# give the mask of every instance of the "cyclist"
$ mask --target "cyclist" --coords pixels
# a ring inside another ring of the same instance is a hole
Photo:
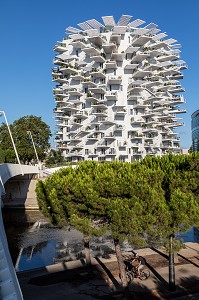
[[[138,272],[138,278],[140,278],[140,270],[143,269],[146,263],[145,257],[144,259],[141,255],[140,257],[137,253],[134,253],[134,259],[133,257],[132,262],[136,261],[137,262],[139,263],[135,266]]]
[[[125,269],[127,271],[131,271],[133,267],[132,261],[131,257],[130,259],[128,258],[129,259],[124,259]]]

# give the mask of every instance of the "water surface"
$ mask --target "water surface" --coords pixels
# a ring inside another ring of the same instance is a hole
[[[80,232],[72,228],[69,230],[60,229],[50,224],[49,220],[42,215],[40,211],[24,211],[20,210],[16,211],[9,211],[3,210],[3,217],[10,253],[15,267],[17,271],[33,269],[64,261],[69,261],[79,259],[84,257],[83,236]],[[108,235],[104,235],[103,237],[99,238],[96,237],[91,239],[90,244],[92,256],[101,256],[107,259],[111,253],[114,253],[114,247],[112,238]],[[189,231],[178,236],[185,242],[199,242],[199,231],[195,228],[191,228]],[[123,250],[129,251],[134,249],[127,243],[123,245]]]

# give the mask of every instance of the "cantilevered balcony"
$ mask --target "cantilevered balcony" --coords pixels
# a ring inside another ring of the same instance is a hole
[[[117,64],[115,60],[107,60],[105,63],[106,70],[107,69],[116,69],[117,68]]]
[[[142,46],[152,39],[152,37],[146,36],[142,35],[144,36],[134,36],[131,44],[132,46],[136,45],[137,47],[137,45]]]
[[[129,101],[133,100],[137,100],[138,98],[142,97],[142,96],[141,92],[134,92],[132,93],[130,92],[127,97],[128,102]]]
[[[74,74],[78,74],[77,70],[74,66],[67,64],[62,64],[60,67],[60,71],[61,71],[65,74],[72,74],[70,75]]]
[[[81,83],[82,84],[84,88],[92,88],[97,86],[97,84],[90,80],[92,79],[89,77],[85,77]]]
[[[104,52],[108,54],[111,53],[116,50],[117,47],[115,43],[109,42],[111,43],[102,44],[102,48],[104,49]]]
[[[86,48],[86,45],[84,41],[82,40],[78,40],[74,41],[70,41],[72,42],[70,43],[74,48],[79,49]]]
[[[185,100],[183,95],[173,95],[171,99],[170,97],[169,100],[170,104],[181,104],[185,103]]]
[[[124,70],[133,70],[137,68],[139,64],[137,63],[129,62],[125,65]]]
[[[102,138],[100,132],[99,134],[95,133],[93,133],[89,135],[88,134],[87,139],[97,141],[101,139]]]
[[[71,95],[75,96],[79,96],[83,95],[82,89],[73,88],[69,88],[71,89],[68,89],[68,94]]]
[[[115,137],[113,132],[110,132],[104,136],[104,138],[106,142],[109,146],[110,148],[110,146],[115,139],[116,141],[116,137]]]
[[[169,52],[168,51],[168,55],[165,51],[163,54],[163,56],[162,54],[159,58],[158,56],[157,59],[159,62],[170,61],[175,60],[179,58],[179,55],[177,54],[173,54]]]
[[[84,99],[88,102],[93,102],[99,100],[97,99],[95,94],[90,92],[88,92],[84,94]]]
[[[107,109],[107,105],[106,105],[102,102],[101,104],[98,100],[98,102],[93,102],[91,105],[92,108],[93,106],[93,109],[100,109],[104,110],[105,109],[106,110]]]
[[[120,44],[121,40],[121,34],[112,33],[111,37],[110,38],[110,42],[112,42],[118,45]]]
[[[187,112],[186,109],[181,109],[177,107],[174,107],[170,109],[169,112],[169,113],[176,114],[181,113],[179,114],[183,113],[186,113]]]
[[[54,46],[53,50],[57,52],[65,52],[66,50],[66,43],[60,42],[56,42],[58,43]]]
[[[97,46],[97,47],[102,46],[102,44],[106,42],[105,38],[106,39],[107,38],[97,35],[99,36],[96,35],[94,36],[88,37],[88,40],[93,44]]]
[[[105,98],[106,96],[106,100],[118,100],[118,92],[116,91],[106,91]]]
[[[138,67],[134,69],[132,73],[134,79],[135,78],[144,78],[144,77],[149,75],[153,72],[151,71],[146,71],[141,68],[142,67]]]
[[[97,94],[105,94],[106,90],[105,91],[105,86],[104,85],[102,86],[98,85],[98,86],[90,88],[90,91]]]
[[[184,88],[183,89],[180,85],[176,85],[176,86],[171,87],[173,88],[168,88],[168,92],[171,93],[175,93],[184,92],[185,91]]]
[[[125,53],[112,52],[111,57],[112,60],[114,60],[122,62],[123,61],[125,57]]]
[[[66,95],[65,91],[61,88],[59,87],[55,87],[54,89],[53,87],[53,92],[54,96],[58,97],[62,97]]]
[[[80,110],[76,112],[74,112],[73,116],[76,118],[82,119],[86,119],[88,116],[88,112],[84,110]]]
[[[101,55],[94,55],[89,57],[91,58],[91,59],[98,63],[104,63],[106,61],[104,57]]]
[[[53,81],[52,79],[53,82],[64,83],[68,83],[68,75],[62,75],[61,73],[58,75],[59,74],[53,75]]]
[[[83,124],[83,118],[81,118],[77,117],[79,118],[75,118],[71,120],[71,125],[82,126]]]
[[[130,122],[133,126],[133,123],[135,125],[136,124],[140,124],[140,125],[145,122],[144,121],[142,118],[138,118],[132,117],[130,121]]]
[[[166,126],[169,128],[173,128],[177,127],[184,126],[184,123],[182,122],[175,122],[171,123],[169,122],[165,124],[167,125]]]
[[[82,51],[84,51],[87,55],[94,56],[99,55],[97,56],[101,55],[101,51],[98,49],[90,45],[87,45],[87,47],[82,49]]]
[[[124,125],[116,124],[113,129],[113,131],[122,131],[126,128],[125,127]]]
[[[118,115],[122,115],[123,116],[127,114],[127,109],[125,107],[121,106],[122,107],[118,107],[114,110],[114,114],[115,116]]]
[[[71,78],[74,80],[80,81],[85,79],[85,77],[83,75],[79,74],[72,75],[71,73],[70,79]]]
[[[82,157],[83,155],[83,151],[79,150],[81,151],[75,150],[71,150],[71,152],[67,154],[67,157]]]
[[[122,76],[108,76],[107,83],[109,84],[113,84],[120,85],[122,82]]]
[[[110,135],[105,137],[101,140],[99,142],[97,146],[97,148],[111,148],[109,147],[113,146],[113,141],[107,139],[105,138],[112,137],[114,136],[110,134]]]
[[[92,68],[91,73],[90,71],[90,75],[94,77],[95,78],[101,78],[105,79],[106,77],[106,75],[104,73],[102,68]]]
[[[133,53],[131,61],[131,63],[134,63],[141,62],[145,59],[149,57],[150,57],[150,53],[148,52],[143,52],[140,51]]]
[[[114,148],[110,148],[107,152],[106,150],[106,156],[108,157],[110,156],[113,157],[111,156],[115,157],[117,153],[115,149]]]
[[[106,117],[108,114],[108,110],[106,109],[95,109],[92,111],[92,115],[93,114],[100,117]]]

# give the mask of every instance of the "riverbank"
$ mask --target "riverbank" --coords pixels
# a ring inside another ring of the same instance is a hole
[[[25,271],[17,273],[18,279],[24,296],[24,300],[52,300],[56,299],[63,300],[70,298],[70,300],[113,299],[122,299],[123,295],[120,280],[118,274],[118,268],[115,255],[111,255],[106,259],[98,257],[92,259],[93,272],[91,275],[83,259],[49,266],[31,271]],[[199,300],[199,295],[195,296],[199,291],[199,243],[185,243],[185,248],[178,253],[178,262],[175,267],[176,273],[176,292],[169,292],[168,279],[168,257],[158,250],[149,248],[136,250],[139,254],[144,256],[147,261],[147,268],[150,269],[151,274],[150,278],[145,281],[141,281],[136,278],[129,287],[133,299],[148,299],[152,300],[165,299],[187,299],[193,299],[191,295]]]

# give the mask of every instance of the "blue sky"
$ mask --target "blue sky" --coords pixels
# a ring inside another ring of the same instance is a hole
[[[5,111],[9,124],[21,117],[32,114],[39,117],[50,126],[53,135],[55,131],[53,113],[54,103],[52,90],[54,85],[52,82],[51,69],[53,66],[53,59],[55,55],[53,51],[53,46],[65,36],[65,29],[69,26],[75,26],[79,23],[94,18],[101,22],[101,16],[113,15],[117,22],[122,14],[133,16],[133,19],[141,19],[147,22],[145,25],[152,22],[158,25],[159,29],[168,34],[168,38],[174,38],[182,45],[181,52],[181,59],[185,61],[188,65],[188,69],[183,71],[184,77],[180,84],[185,88],[184,96],[186,100],[186,104],[179,106],[187,109],[187,113],[180,115],[185,126],[179,127],[177,131],[181,138],[181,147],[186,148],[191,147],[191,115],[195,110],[199,109],[199,98],[198,94],[199,82],[199,36],[198,32],[199,28],[199,0],[193,0],[186,1],[176,0],[168,0],[164,1],[158,0],[119,0],[77,0],[73,1],[61,0],[57,1],[49,0],[1,0],[0,23],[0,35],[1,39],[0,56],[0,110]],[[0,122],[4,122],[3,117]]]

